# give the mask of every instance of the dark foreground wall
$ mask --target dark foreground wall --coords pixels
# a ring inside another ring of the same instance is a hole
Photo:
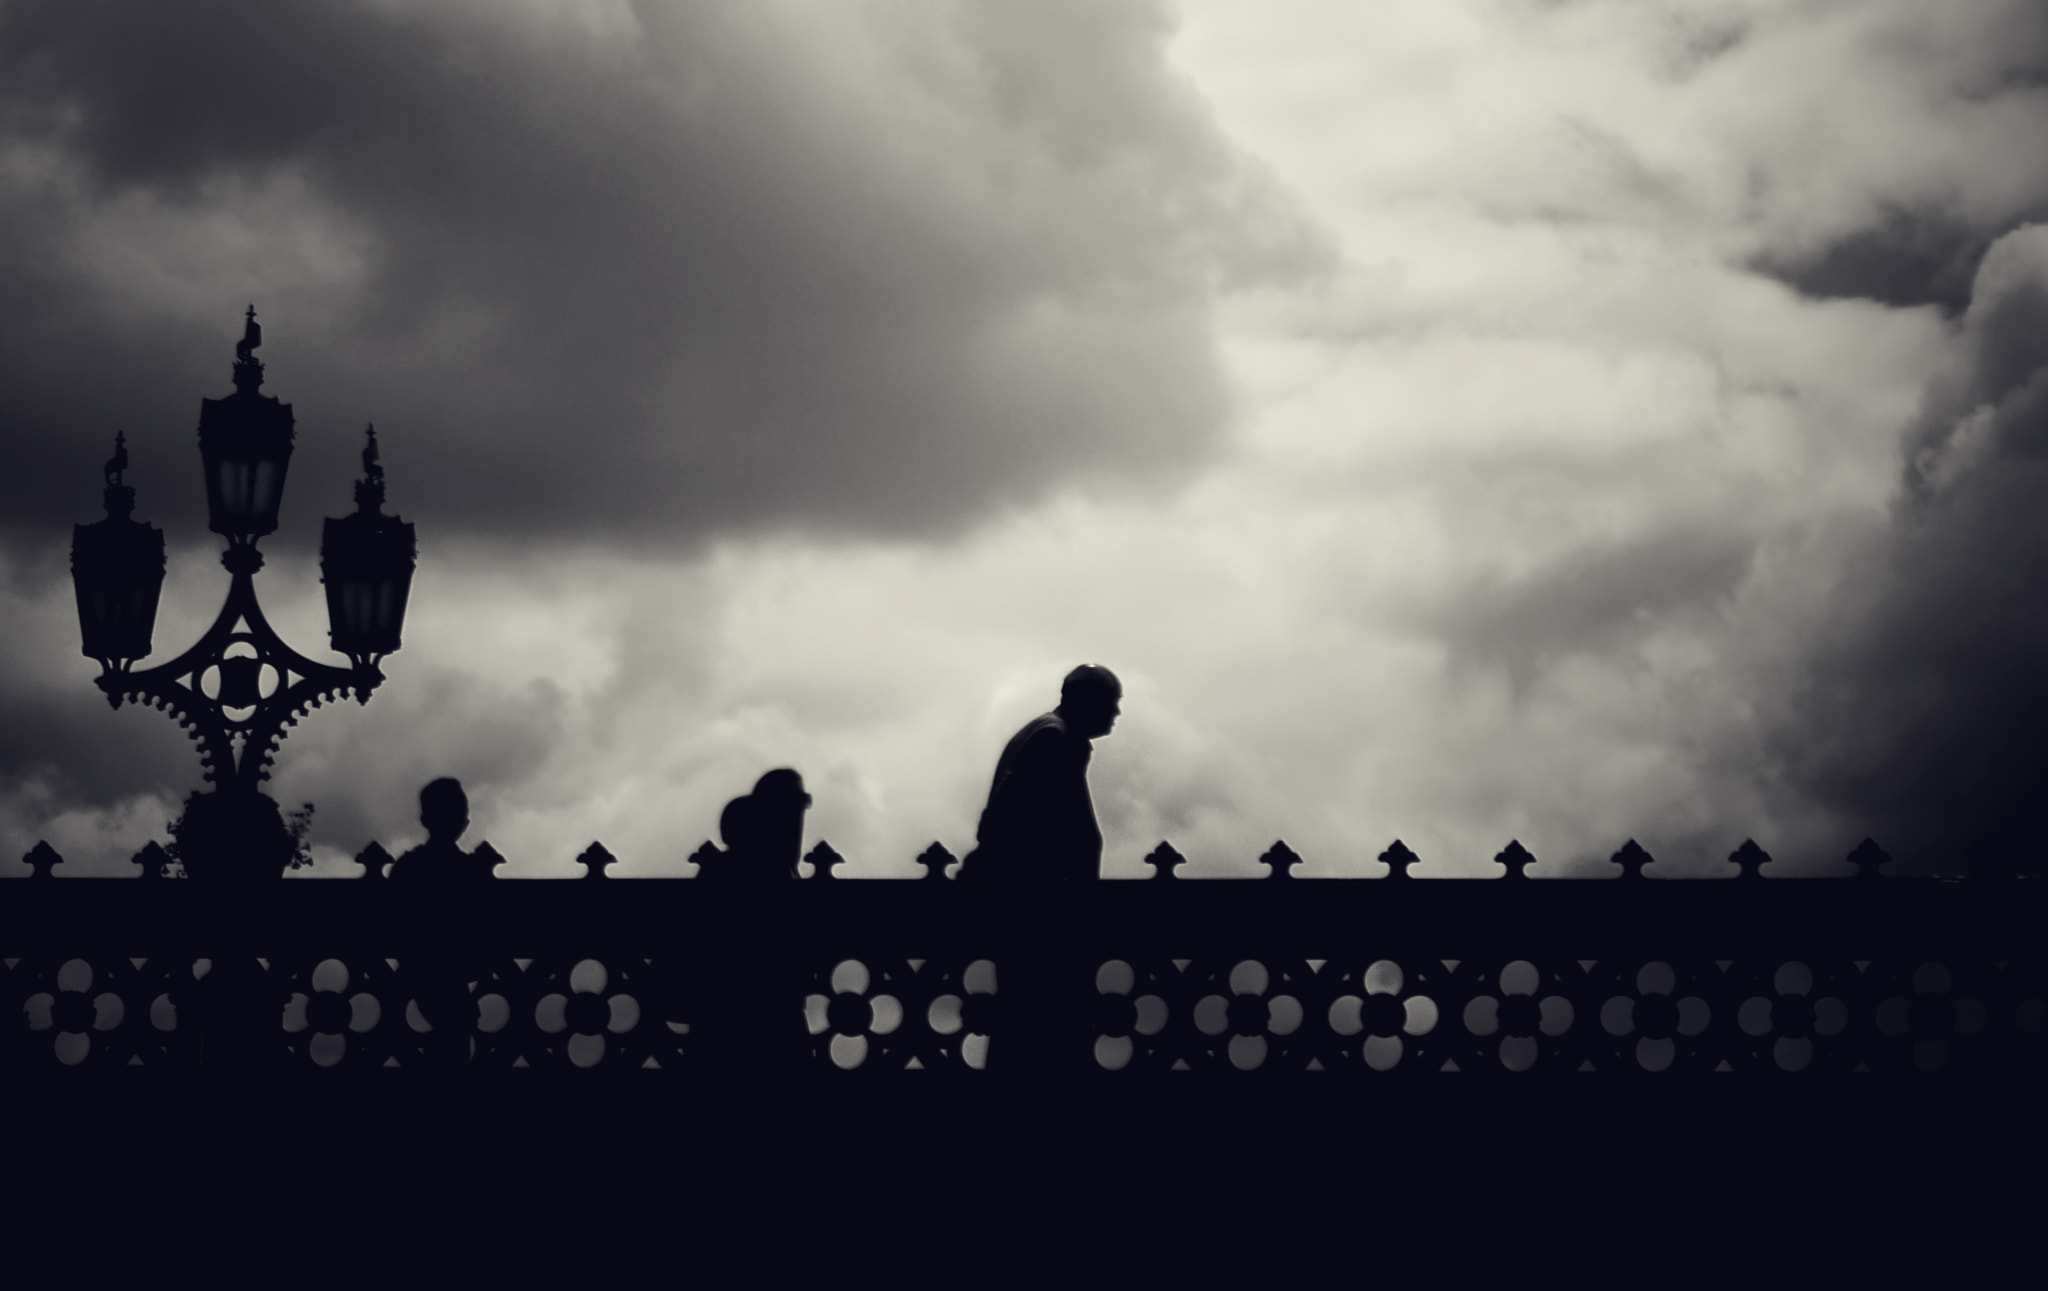
[[[146,1264],[273,1278],[324,1267],[385,1238],[498,1264],[569,1260],[583,1277],[618,1281],[617,1251],[652,1245],[679,1271],[704,1270],[711,1249],[755,1281],[794,1260],[824,1262],[841,1278],[920,1273],[972,1286],[1037,1260],[1066,1281],[1148,1283],[1164,1267],[1198,1268],[1197,1284],[1299,1281],[1309,1264],[1364,1278],[1666,1281],[1709,1267],[1770,1284],[1931,1257],[1945,1285],[1996,1282],[2041,1216],[2045,883],[1888,881],[1178,881],[1019,891],[947,882],[808,881],[746,890],[681,880],[493,882],[442,894],[366,882],[281,882],[232,896],[198,883],[60,879],[0,884],[5,1094],[18,1234],[40,1215],[91,1228],[69,1258],[93,1268],[151,1224]]]

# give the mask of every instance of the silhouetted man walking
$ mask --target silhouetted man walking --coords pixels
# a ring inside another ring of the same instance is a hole
[[[977,846],[964,861],[963,879],[1017,883],[1092,881],[1098,876],[1102,842],[1086,780],[1092,740],[1110,732],[1120,712],[1121,685],[1113,673],[1100,665],[1083,664],[1064,678],[1059,707],[1028,722],[1007,744],[999,760],[977,831]]]
[[[1103,843],[1086,781],[1092,740],[1108,733],[1120,712],[1121,684],[1111,671],[1098,665],[1081,665],[1064,678],[1059,707],[1027,723],[1004,747],[977,830],[978,846],[965,858],[961,878],[1004,884],[1016,891],[1000,930],[996,959],[1002,1014],[991,1046],[990,1067],[1036,1083],[1079,1067],[1088,1057],[1085,1008],[1094,977],[1075,942],[1072,895],[1076,885],[1097,879]]]

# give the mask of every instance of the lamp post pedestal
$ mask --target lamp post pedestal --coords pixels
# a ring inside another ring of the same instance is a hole
[[[298,841],[286,823],[276,801],[266,794],[232,788],[189,795],[182,815],[173,827],[177,852],[188,877],[211,883],[239,885],[279,878],[295,858]]]

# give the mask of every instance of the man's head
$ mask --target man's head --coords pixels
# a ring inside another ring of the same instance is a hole
[[[1090,739],[1108,734],[1120,712],[1121,684],[1114,674],[1101,665],[1083,664],[1074,669],[1064,678],[1058,710],[1074,734]]]
[[[430,841],[454,843],[469,825],[467,797],[458,779],[444,777],[432,781],[420,791],[421,822],[428,832]]]

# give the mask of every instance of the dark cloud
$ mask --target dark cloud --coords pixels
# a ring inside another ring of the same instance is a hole
[[[46,782],[58,806],[78,801],[103,805],[143,792],[167,792],[175,785],[198,782],[200,767],[196,748],[173,720],[126,705],[117,713],[90,690],[91,663],[82,663],[71,680],[77,688],[67,692],[45,687],[0,689],[0,784],[16,785],[33,780]]]
[[[1961,330],[1962,360],[1934,389],[1906,435],[1903,492],[1888,532],[1863,557],[1829,616],[1812,665],[1777,737],[1791,784],[1868,828],[1893,855],[1921,869],[1996,870],[2035,864],[2048,840],[2048,799],[2039,786],[2043,741],[2048,735],[2048,455],[2048,227],[2032,226],[2002,238],[1984,259]]]
[[[1754,267],[1806,295],[1826,299],[1868,299],[1895,306],[1935,305],[1950,315],[1968,305],[1971,279],[1994,234],[1938,214],[1892,211],[1873,227],[1860,229],[1809,254],[1795,257],[1774,253],[1757,260]]]
[[[1624,659],[1636,642],[1674,615],[1697,611],[1734,592],[1748,570],[1754,554],[1754,539],[1739,531],[1709,532],[1678,528],[1646,534],[1634,542],[1585,548],[1557,558],[1527,577],[1484,576],[1441,601],[1441,608],[1423,619],[1447,644],[1451,661],[1462,669],[1505,674],[1519,695],[1568,655]]]
[[[1307,263],[1311,241],[1232,154],[1162,57],[1168,25],[1157,3],[984,4],[790,13],[757,5],[591,6],[551,13],[496,6],[201,2],[170,9],[144,3],[17,3],[0,16],[0,151],[11,174],[0,208],[0,413],[10,460],[0,478],[8,527],[32,541],[90,513],[98,454],[116,426],[130,433],[145,515],[186,527],[200,518],[190,437],[200,396],[222,394],[241,307],[254,296],[268,331],[269,390],[298,407],[301,445],[282,542],[305,541],[314,513],[338,510],[362,422],[381,424],[395,505],[431,536],[461,530],[649,545],[762,527],[939,535],[1078,479],[1140,484],[1182,478],[1213,443],[1228,413],[1206,310],[1217,281]]]
[[[1952,317],[1969,303],[1972,279],[1987,248],[2006,231],[2048,216],[2048,185],[2021,141],[2036,135],[2048,104],[2048,11],[2035,3],[1995,3],[1954,11],[1816,6],[1760,24],[1767,32],[1796,39],[1831,26],[1853,63],[1814,58],[1810,78],[1788,100],[1770,129],[1784,141],[1782,150],[1765,141],[1750,173],[1749,206],[1777,226],[1749,266],[1817,299],[1870,299],[1894,306],[1934,305]]]

